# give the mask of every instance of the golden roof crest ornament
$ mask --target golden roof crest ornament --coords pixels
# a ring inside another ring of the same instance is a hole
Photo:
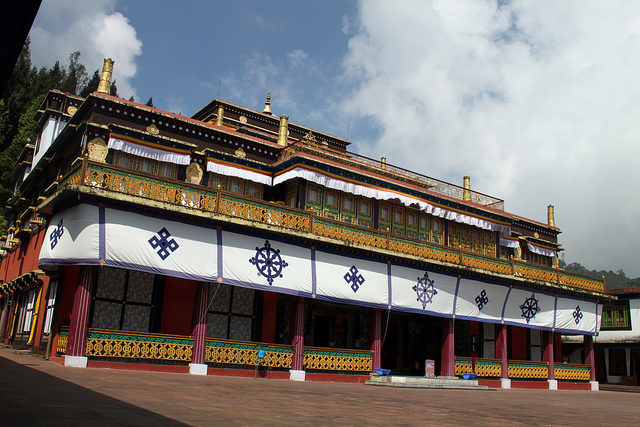
[[[264,113],[271,115],[272,115],[271,106],[271,97],[270,92],[268,92],[263,112]]]
[[[111,81],[112,77],[114,61],[110,58],[105,58],[103,65],[102,73],[98,87],[97,92],[106,94],[110,94]]]
[[[234,153],[236,157],[242,158],[246,157],[246,153],[242,148],[238,148]]]
[[[150,124],[146,129],[147,132],[154,135],[158,135],[159,134],[159,130],[157,126],[154,124]]]

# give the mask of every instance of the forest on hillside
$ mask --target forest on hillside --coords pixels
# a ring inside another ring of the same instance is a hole
[[[96,69],[90,76],[85,66],[80,62],[81,53],[77,51],[70,54],[65,63],[57,61],[49,68],[44,67],[38,68],[32,65],[28,38],[0,98],[0,207],[4,207],[8,199],[13,193],[14,184],[12,175],[19,155],[25,144],[36,141],[36,125],[34,115],[49,90],[56,89],[82,97],[86,97],[97,89],[100,79],[100,70]],[[605,277],[607,289],[640,286],[640,277],[634,279],[627,277],[624,271],[591,270],[576,262],[566,264],[561,260],[559,265],[569,271],[597,278]],[[0,214],[0,235],[6,232],[7,222],[4,216]],[[118,96],[115,79],[110,88],[111,95]],[[153,101],[150,97],[146,104],[153,107]]]

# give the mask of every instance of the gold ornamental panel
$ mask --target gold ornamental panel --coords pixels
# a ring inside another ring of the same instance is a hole
[[[335,354],[335,352],[309,352],[305,351],[304,358],[304,368],[312,370],[325,370],[334,371],[357,372],[372,372],[372,357],[363,356],[353,356],[348,353],[342,354]]]
[[[548,379],[548,368],[547,364],[542,362],[540,363],[533,362],[521,363],[514,363],[510,362],[508,368],[508,377],[511,378],[540,379]]]
[[[566,380],[589,381],[590,379],[590,369],[589,365],[578,365],[556,364],[554,371],[556,380]]]
[[[131,358],[169,360],[190,361],[192,353],[192,344],[185,344],[162,342],[138,341],[134,341],[118,339],[104,339],[88,337],[87,342],[85,355],[89,357],[108,357]]]

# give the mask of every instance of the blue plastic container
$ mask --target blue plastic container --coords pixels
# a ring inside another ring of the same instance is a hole
[[[477,374],[475,373],[467,373],[462,375],[463,379],[468,380],[475,380],[477,378]]]
[[[376,368],[375,370],[376,374],[381,376],[385,376],[389,375],[391,371],[390,369],[386,369]]]

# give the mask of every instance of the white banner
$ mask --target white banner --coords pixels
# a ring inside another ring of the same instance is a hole
[[[359,302],[388,306],[388,283],[387,264],[383,262],[378,262],[357,258],[348,257],[321,251],[316,251],[316,267],[317,281],[316,294],[331,299]]]
[[[105,260],[110,265],[119,265],[132,267],[139,266],[148,271],[154,271],[159,273],[210,281],[217,279],[217,242],[216,229],[174,221],[160,217],[139,214],[124,210],[105,208],[105,223]]]
[[[271,186],[272,184],[272,177],[270,172],[257,171],[237,166],[231,166],[217,162],[210,159],[207,162],[207,171],[228,176],[238,177],[241,178]]]
[[[555,327],[557,331],[564,332],[587,332],[596,333],[596,325],[600,325],[600,318],[602,311],[602,306],[590,301],[567,298],[560,296],[558,299],[556,311],[556,322]],[[596,310],[598,310],[598,314],[596,317]]]
[[[132,142],[112,137],[108,140],[108,148],[111,149],[120,151],[137,156],[164,162],[172,163],[180,165],[188,165],[192,157],[188,154],[181,154],[136,144]]]
[[[181,221],[164,216],[88,204],[81,204],[57,213],[49,223],[40,254],[39,265],[74,264],[107,265],[205,281],[215,281],[221,276],[223,283],[309,297],[315,294],[317,298],[356,305],[382,307],[446,317],[454,315],[458,318],[487,322],[498,322],[532,328],[551,329],[573,333],[597,334],[603,307],[594,301],[562,295],[556,299],[555,295],[538,290],[507,286],[464,277],[439,273],[426,269],[390,264],[384,261],[319,250],[269,237],[219,230],[212,224]]]
[[[99,256],[99,213],[98,206],[87,204],[82,204],[60,212],[52,217],[49,223],[39,257],[39,265],[74,263],[82,264],[88,261],[97,261]]]
[[[411,311],[423,312],[432,314],[449,316],[453,315],[453,309],[456,286],[458,280],[457,276],[446,275],[426,270],[391,265],[392,280],[392,307],[413,309]]]
[[[521,326],[536,327],[552,330],[554,323],[555,296],[532,289],[523,289],[514,287],[509,294],[504,313],[504,322],[510,324],[516,324]]]
[[[303,292],[308,294],[312,294],[312,278],[311,249],[286,243],[273,239],[223,231],[222,236],[223,250],[223,267],[222,276],[225,283],[230,280],[245,286],[259,285],[263,288],[269,288],[275,290],[287,290],[291,293]]]
[[[507,294],[509,290],[509,286],[492,284],[470,279],[462,278],[460,282],[456,304],[456,317],[468,318],[482,320],[490,321],[498,323],[502,321],[502,312]]]

